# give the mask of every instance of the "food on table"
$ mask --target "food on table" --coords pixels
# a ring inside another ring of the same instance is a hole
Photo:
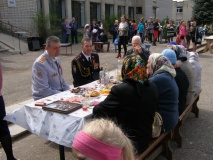
[[[73,93],[77,93],[81,91],[81,88],[79,86],[78,88],[74,88],[70,91]]]
[[[100,95],[101,94],[97,91],[91,91],[90,94],[91,97],[96,97]]]
[[[47,103],[41,102],[35,102],[35,106],[45,106],[46,104]]]
[[[85,97],[79,96],[75,96],[73,97],[72,97],[66,100],[66,101],[73,102],[77,102],[77,103],[82,101],[84,98]]]
[[[104,89],[100,90],[101,95],[102,94],[106,94],[105,95],[110,93],[110,89]]]

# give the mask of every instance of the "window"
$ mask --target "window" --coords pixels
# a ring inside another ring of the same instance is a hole
[[[122,16],[120,15],[125,15],[125,6],[118,6],[118,17]]]
[[[72,17],[76,17],[75,18],[78,23],[78,26],[81,27],[83,27],[85,24],[85,6],[84,2],[76,1],[72,1]]]
[[[183,7],[177,7],[177,13],[182,13],[183,11]]]
[[[181,21],[182,20],[176,20],[176,26],[179,26]]]
[[[142,7],[136,7],[136,14],[142,14]]]
[[[93,18],[94,19],[98,20],[96,21],[101,20],[101,8],[100,3],[95,3],[91,2],[90,5],[90,20],[92,23]]]
[[[129,9],[128,14],[129,12],[128,18],[130,19],[134,19],[134,7],[129,7],[128,11]]]
[[[110,4],[105,4],[105,16],[108,17],[115,15],[114,14],[114,6]]]

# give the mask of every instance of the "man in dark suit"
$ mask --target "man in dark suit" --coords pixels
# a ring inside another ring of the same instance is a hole
[[[80,86],[91,82],[99,79],[99,74],[100,70],[99,63],[99,58],[98,54],[93,54],[92,51],[92,43],[91,39],[87,38],[84,38],[82,41],[82,52],[73,59],[71,65],[73,79],[73,83],[74,87]]]

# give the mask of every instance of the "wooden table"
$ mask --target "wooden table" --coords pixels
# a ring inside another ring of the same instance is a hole
[[[204,50],[205,51],[207,51],[209,48],[210,53],[213,54],[213,53],[212,49],[211,44],[213,41],[213,34],[212,36],[204,37],[204,40],[206,40],[207,44]]]

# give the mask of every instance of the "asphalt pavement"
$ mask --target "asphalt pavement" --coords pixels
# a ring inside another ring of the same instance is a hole
[[[200,62],[203,68],[202,71],[202,91],[198,105],[200,112],[199,118],[196,118],[192,113],[181,128],[181,132],[183,137],[183,144],[182,148],[177,148],[174,142],[171,143],[175,160],[213,160],[213,146],[212,142],[213,124],[212,126],[213,114],[212,100],[213,96],[212,91],[213,90],[212,79],[213,71],[211,66],[213,61],[213,54],[207,52],[199,54],[200,58]],[[7,114],[15,109],[20,107],[24,104],[33,101],[31,94],[31,70],[34,60],[44,51],[29,51],[27,43],[20,41],[21,54],[20,55],[19,42],[17,38],[0,33],[0,40],[11,45],[16,50],[8,50],[10,52],[0,53],[0,58],[3,69],[3,75],[4,79],[3,88],[3,93],[6,105]],[[16,137],[13,146],[16,157],[22,160],[35,160],[39,159],[46,160],[50,160],[59,159],[58,146],[51,142],[38,137],[32,134],[25,135],[25,136],[19,135],[19,131],[12,136]],[[62,64],[64,78],[72,87],[71,60],[81,52],[81,44],[74,44],[72,47],[72,56],[69,51],[69,48],[67,54],[65,48],[61,48],[61,53],[60,57]],[[100,59],[100,65],[103,66],[107,62],[110,70],[117,68],[117,59],[115,58],[117,54],[114,50],[114,45],[110,43],[110,48],[109,52],[106,51],[106,47],[104,44],[104,52],[98,52]],[[161,44],[157,43],[157,46],[151,46],[150,51],[152,52],[159,53],[168,46],[166,43]],[[71,154],[70,149],[66,148],[66,160],[73,159]],[[0,148],[0,160],[6,160],[6,158],[2,148]],[[160,157],[157,159],[165,159]],[[130,49],[131,45],[127,48]],[[123,54],[123,48],[122,50],[122,56]]]

